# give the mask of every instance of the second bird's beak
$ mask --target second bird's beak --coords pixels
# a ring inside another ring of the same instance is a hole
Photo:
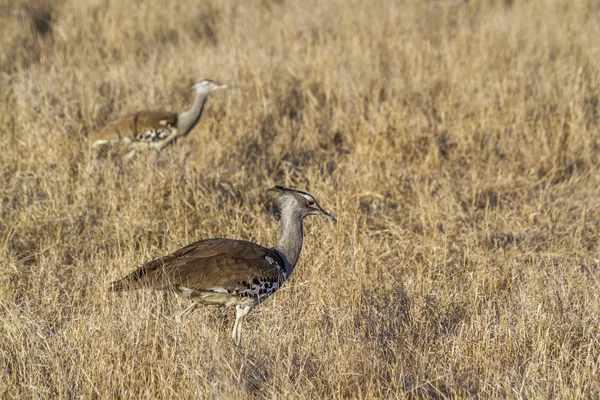
[[[226,84],[221,84],[214,89],[218,90],[221,89],[226,89],[230,87]]]

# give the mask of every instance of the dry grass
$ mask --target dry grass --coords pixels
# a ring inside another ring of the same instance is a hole
[[[407,398],[412,397],[587,398],[600,396],[600,40],[600,2],[596,0],[474,0],[460,7],[455,1],[355,1],[335,0],[223,1],[11,0],[0,4],[0,268],[0,398],[246,398]],[[179,299],[145,291],[114,295],[106,292],[107,284],[143,262],[203,237],[244,238],[268,245],[276,241],[277,226],[264,203],[265,189],[276,183],[311,191],[341,221],[337,226],[313,217],[306,226],[307,241],[296,272],[282,290],[249,315],[239,351],[228,342],[234,312],[203,308],[178,325],[170,316],[186,305]],[[95,161],[84,139],[89,131],[127,112],[145,108],[183,109],[190,100],[189,85],[207,76],[234,87],[211,98],[201,124],[187,138],[160,155],[141,153],[129,164],[120,159]]]

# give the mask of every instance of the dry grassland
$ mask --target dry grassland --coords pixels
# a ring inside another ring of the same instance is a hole
[[[240,1],[4,0],[0,5],[0,375],[0,398],[447,398],[598,398],[600,391],[600,0],[473,0],[462,6],[453,0],[405,1],[312,0]],[[234,312],[205,308],[177,324],[171,316],[187,305],[182,299],[148,291],[107,294],[108,283],[148,260],[205,237],[243,238],[271,246],[276,241],[277,223],[268,213],[265,190],[276,183],[309,191],[341,220],[336,226],[320,218],[307,219],[305,248],[291,281],[247,318],[239,350],[228,341]],[[207,77],[230,84],[233,88],[211,97],[201,122],[188,137],[161,154],[141,153],[128,163],[119,156],[95,161],[84,138],[90,131],[126,113],[142,109],[185,110],[191,99],[190,84]]]

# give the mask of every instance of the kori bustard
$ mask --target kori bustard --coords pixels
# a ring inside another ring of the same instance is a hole
[[[160,151],[180,138],[188,135],[201,118],[208,96],[215,91],[227,88],[229,86],[207,79],[206,79],[192,86],[195,93],[195,98],[192,106],[189,110],[179,113],[163,111],[142,111],[127,115],[116,120],[89,135],[89,139],[94,148],[114,145],[122,145],[135,148],[142,147],[149,147]]]
[[[112,283],[110,290],[119,291],[131,289],[150,288],[174,291],[191,300],[192,304],[182,312],[181,316],[191,311],[199,305],[236,306],[236,319],[231,336],[236,346],[240,343],[242,319],[256,306],[273,294],[289,277],[298,262],[303,242],[303,219],[309,215],[323,215],[336,222],[335,217],[323,209],[311,194],[275,185],[270,191],[275,193],[275,207],[280,216],[278,245],[269,249],[253,242],[221,238],[202,240],[190,244],[169,255],[150,261],[123,278]]]

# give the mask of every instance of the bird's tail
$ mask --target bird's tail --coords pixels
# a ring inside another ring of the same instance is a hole
[[[122,291],[126,290],[128,285],[127,284],[126,279],[122,279],[115,281],[111,282],[111,283],[108,289],[109,292],[115,292]]]
[[[113,292],[138,289],[142,287],[145,287],[141,281],[142,278],[147,277],[148,273],[148,269],[144,266],[142,266],[132,273],[118,280],[114,281],[110,284],[109,291]]]

